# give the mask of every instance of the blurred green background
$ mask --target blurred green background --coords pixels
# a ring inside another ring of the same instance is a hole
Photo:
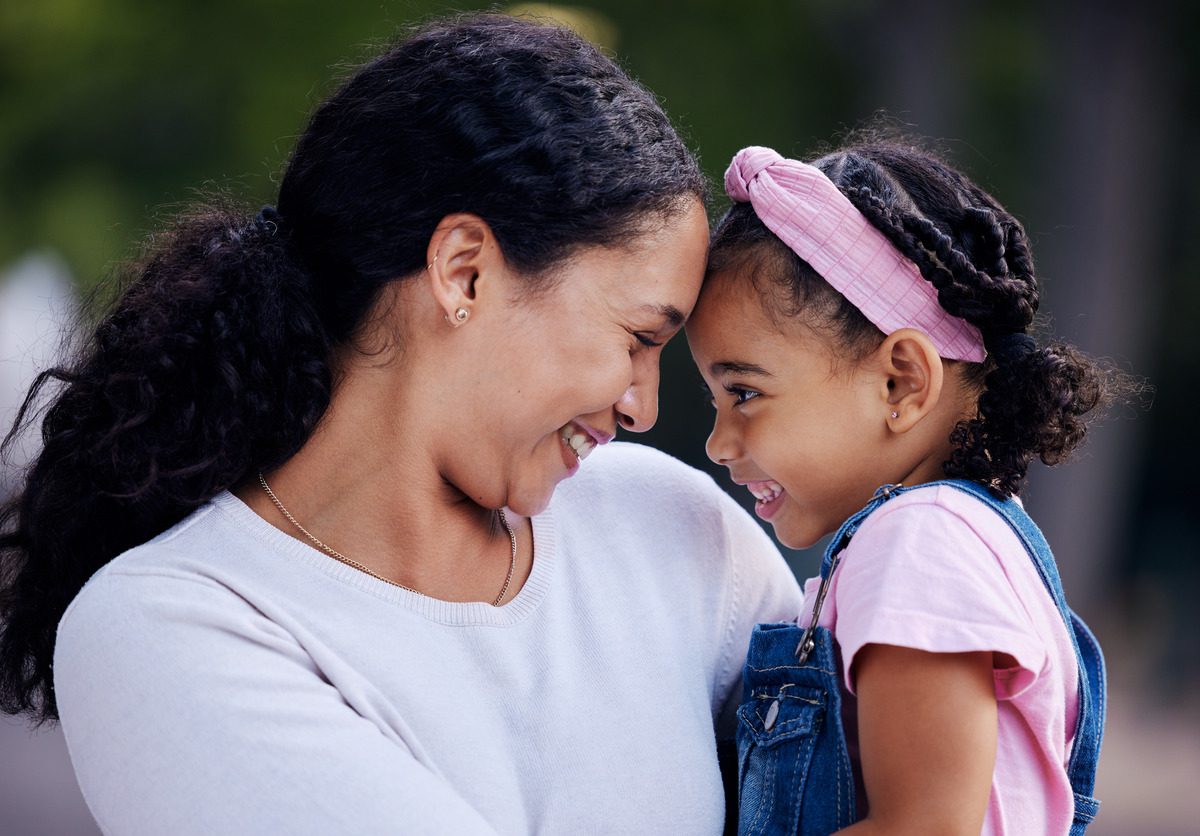
[[[731,155],[744,144],[767,144],[790,156],[808,157],[881,112],[933,143],[1026,222],[1044,286],[1043,311],[1048,329],[1151,380],[1156,389],[1152,404],[1119,409],[1095,431],[1078,461],[1060,469],[1037,469],[1024,496],[1056,550],[1072,604],[1096,629],[1109,654],[1113,694],[1098,790],[1104,804],[1093,834],[1184,834],[1200,828],[1200,665],[1196,637],[1200,524],[1191,489],[1200,460],[1184,419],[1200,362],[1193,321],[1200,313],[1200,261],[1189,249],[1200,241],[1200,170],[1190,158],[1200,143],[1200,10],[1186,2],[983,2],[979,0],[791,0],[787,2],[601,0],[585,5],[520,4],[516,10],[555,15],[610,51],[660,98],[716,183]],[[389,40],[405,24],[453,9],[484,8],[472,3],[245,0],[157,0],[6,0],[0,7],[0,295],[8,272],[32,254],[55,254],[83,293],[96,286],[164,217],[203,189],[229,190],[252,209],[272,200],[278,174],[309,111],[351,66]],[[93,833],[56,734],[31,735],[15,720],[0,720],[0,833]],[[660,424],[644,440],[715,473],[702,454],[710,417],[681,338],[666,350]],[[12,325],[0,333],[0,365],[19,353]],[[800,576],[815,570],[816,554],[788,555]],[[0,392],[0,421],[20,387]],[[717,186],[712,212],[726,205]]]

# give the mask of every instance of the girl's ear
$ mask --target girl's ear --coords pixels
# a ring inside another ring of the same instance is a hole
[[[502,259],[492,230],[482,218],[469,213],[456,213],[442,218],[431,236],[427,251],[427,265],[424,277],[438,308],[449,323],[456,326],[465,323],[472,313],[477,301],[477,282],[499,266],[495,262]]]
[[[884,382],[880,394],[884,420],[891,432],[904,433],[911,429],[938,404],[943,390],[944,374],[942,361],[928,336],[915,329],[905,328],[894,332],[886,338],[877,351],[876,358],[882,370]]]

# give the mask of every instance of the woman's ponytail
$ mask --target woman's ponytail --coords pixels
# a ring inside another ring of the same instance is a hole
[[[26,400],[17,424],[24,420],[42,387],[57,380],[59,390],[42,423],[43,449],[28,471],[23,490],[0,509],[0,708],[9,713],[27,712],[40,721],[56,719],[52,666],[55,631],[65,608],[89,577],[116,554],[154,537],[219,492],[239,483],[248,473],[276,466],[298,450],[322,416],[330,396],[329,344],[309,301],[309,278],[290,247],[286,221],[268,210],[252,221],[228,207],[213,206],[194,211],[151,241],[145,255],[125,271],[129,285],[72,363],[40,374]]]
[[[278,212],[264,210],[256,220],[219,206],[194,213],[152,243],[148,255],[129,270],[130,286],[73,364],[42,374],[26,406],[44,384],[61,384],[43,424],[44,450],[28,473],[24,491],[0,511],[0,709],[52,719],[56,713],[51,674],[55,631],[64,609],[92,573],[117,554],[156,535],[219,492],[284,461],[304,444],[330,403],[333,352],[349,348],[389,286],[423,271],[431,234],[448,214],[472,212],[491,226],[508,262],[525,275],[531,288],[580,246],[620,246],[652,220],[676,216],[702,197],[706,188],[699,167],[651,95],[573,31],[487,13],[427,23],[360,68],[313,115],[293,150],[279,185]]]

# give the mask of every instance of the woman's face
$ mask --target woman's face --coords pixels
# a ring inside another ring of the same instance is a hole
[[[657,418],[660,357],[663,345],[678,332],[696,302],[703,276],[709,229],[702,205],[696,200],[687,210],[658,223],[620,247],[583,249],[552,273],[545,291],[529,292],[524,278],[512,275],[499,313],[481,306],[459,330],[472,333],[471,394],[460,416],[459,448],[442,472],[459,490],[484,506],[506,505],[522,515],[536,514],[546,507],[557,483],[585,467],[588,454],[614,437],[618,427],[637,432],[648,430]]]

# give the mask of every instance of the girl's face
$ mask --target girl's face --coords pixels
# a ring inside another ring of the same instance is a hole
[[[791,548],[806,548],[837,527],[868,501],[890,468],[881,460],[886,436],[886,377],[872,371],[871,363],[840,358],[833,338],[809,327],[800,318],[768,317],[757,289],[748,278],[718,273],[707,281],[686,330],[693,357],[712,395],[717,417],[706,447],[710,459],[729,468],[731,478],[755,494],[757,514],[772,524],[780,541]]]
[[[680,328],[693,307],[703,278],[709,224],[699,202],[618,248],[588,248],[554,272],[549,288],[530,294],[515,275],[503,291],[500,306],[484,306],[457,332],[469,340],[471,379],[460,383],[470,394],[455,409],[459,427],[442,468],[445,477],[471,498],[490,508],[502,503],[520,514],[535,514],[546,507],[557,483],[575,473],[595,447],[612,439],[618,427],[638,432],[650,429],[656,419],[661,348]]]

